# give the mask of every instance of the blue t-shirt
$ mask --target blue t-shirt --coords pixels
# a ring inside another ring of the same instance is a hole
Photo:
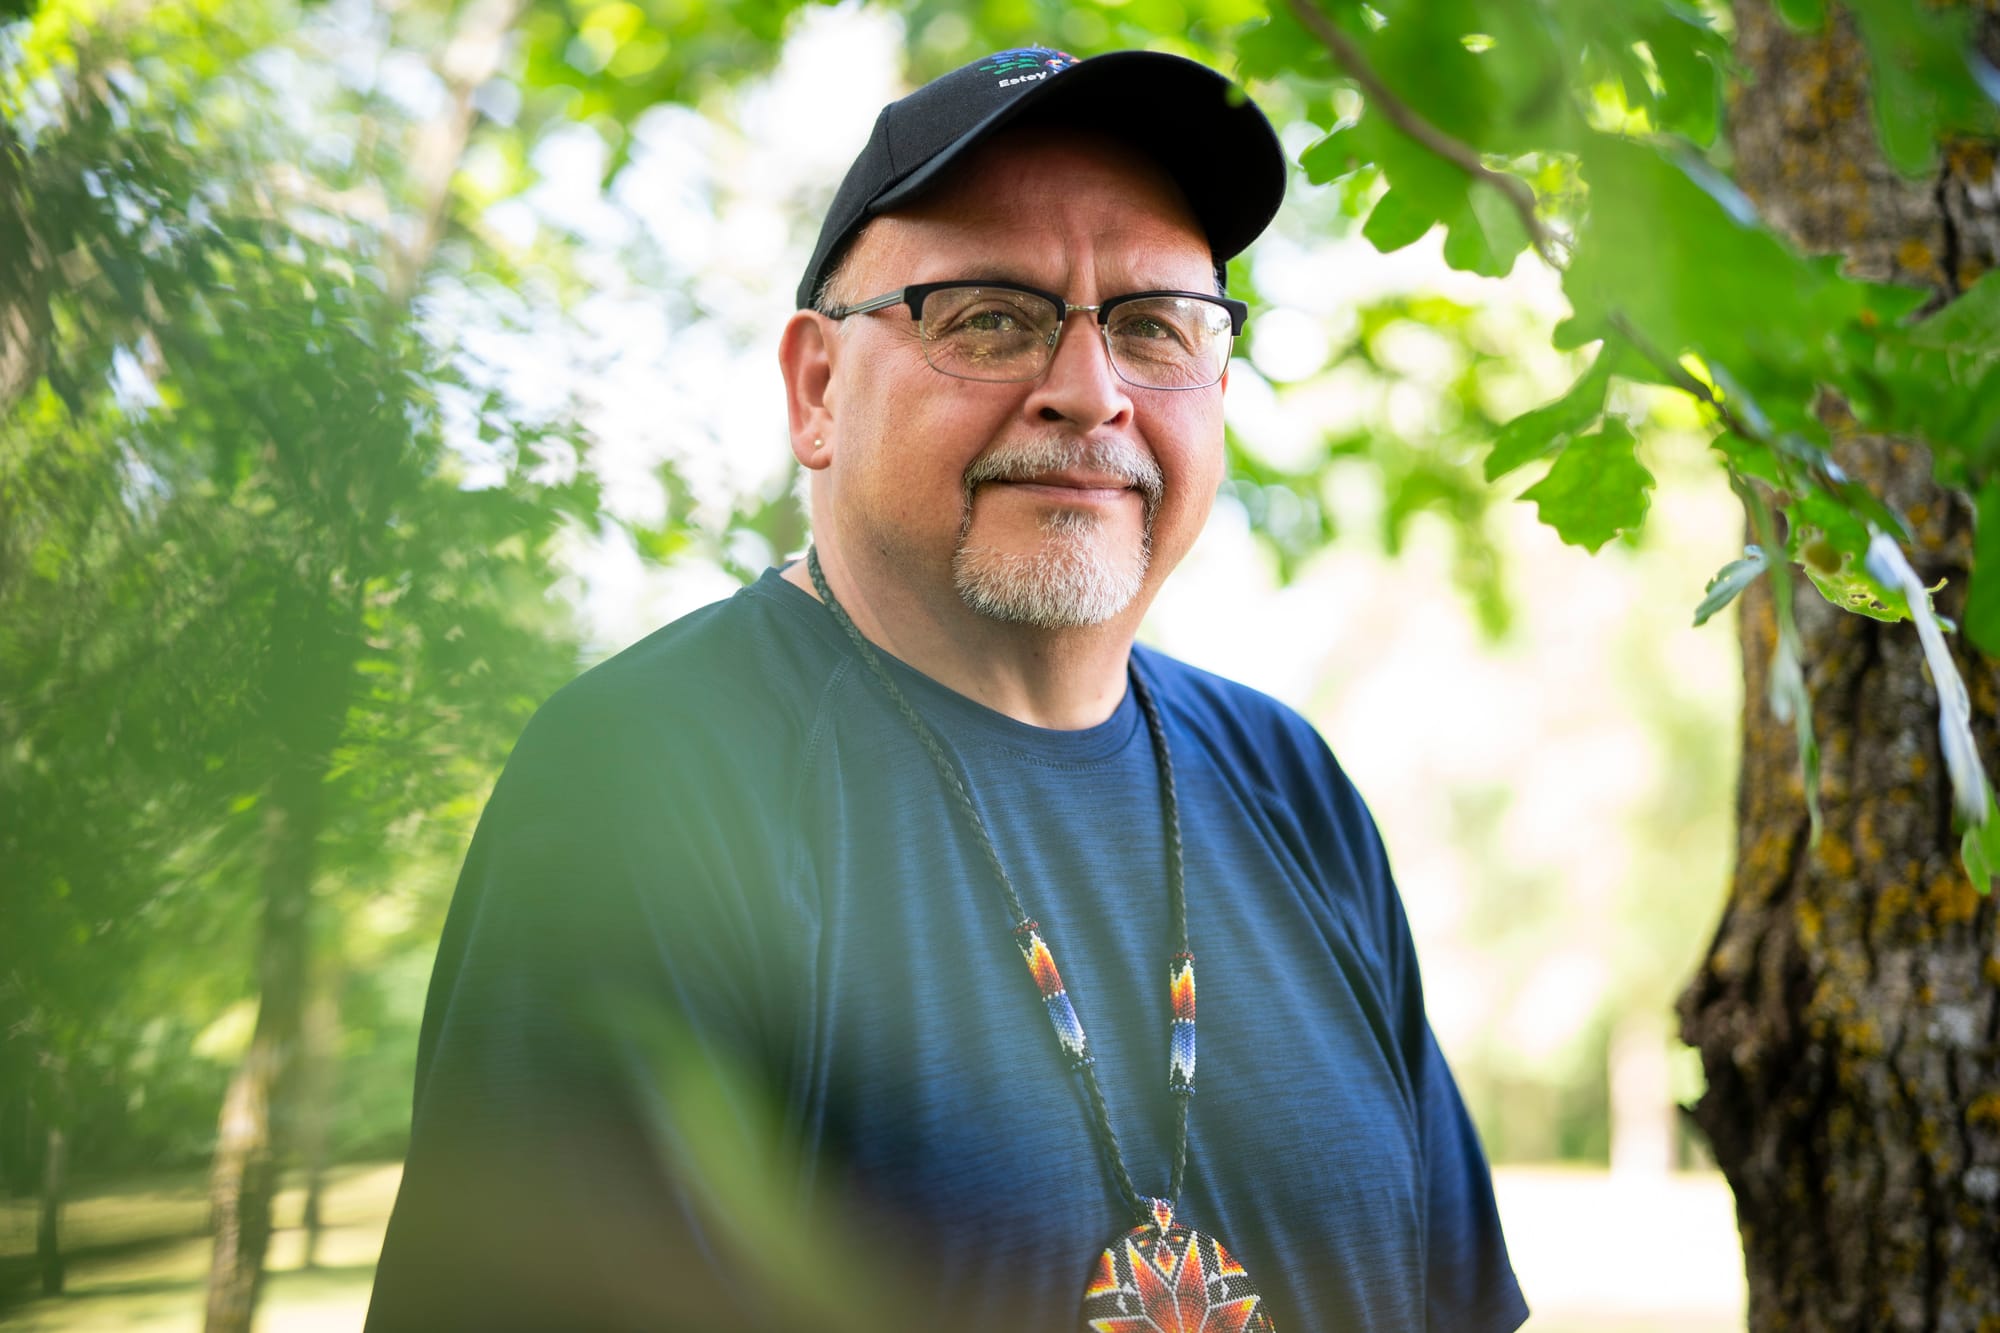
[[[730,600],[675,622],[562,690],[530,723],[482,819],[451,907],[425,1013],[410,1156],[378,1274],[368,1329],[876,1327],[1071,1330],[1097,1255],[1130,1225],[1073,1073],[1017,948],[996,876],[929,758],[823,607],[774,571]],[[1368,811],[1311,727],[1275,701],[1142,648],[1133,662],[1159,701],[1180,795],[1200,1041],[1180,1220],[1220,1239],[1245,1266],[1280,1331],[1511,1330],[1525,1320],[1476,1136],[1428,1025],[1405,917]],[[1090,1039],[1113,1128],[1140,1194],[1167,1194],[1174,1109],[1167,1087],[1169,934],[1161,788],[1144,718],[1130,692],[1101,726],[1058,732],[1016,723],[891,660],[888,667],[959,766],[1028,913],[1039,921]]]

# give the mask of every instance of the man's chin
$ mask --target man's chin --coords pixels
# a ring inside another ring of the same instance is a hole
[[[974,613],[1005,623],[1044,629],[1088,628],[1111,620],[1129,608],[1143,586],[1148,561],[1144,549],[1115,553],[1101,550],[1099,542],[1054,536],[1028,551],[1012,551],[962,542],[953,558],[954,581],[960,597]]]

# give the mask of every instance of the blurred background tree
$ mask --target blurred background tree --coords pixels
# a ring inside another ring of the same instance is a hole
[[[263,1266],[277,1163],[290,1142],[309,986],[339,978],[344,913],[382,891],[367,882],[431,845],[457,846],[468,794],[484,782],[535,704],[574,670],[575,636],[551,601],[546,547],[560,523],[596,513],[565,423],[523,420],[419,328],[418,280],[450,275],[427,219],[455,176],[454,156],[318,161],[283,110],[269,43],[296,19],[274,9],[253,16],[267,33],[233,32],[214,13],[153,7],[85,16],[44,13],[12,55],[6,185],[12,231],[5,323],[31,335],[9,347],[5,601],[8,915],[10,1054],[34,1070],[20,1111],[43,1137],[42,1287],[59,1289],[60,1160],[140,1162],[168,1147],[116,1113],[78,1124],[84,1067],[130,1112],[138,1057],[174,1076],[191,1034],[158,1022],[242,1002],[245,1027],[214,1135],[210,1327],[247,1328]],[[440,427],[442,393],[478,394],[488,433],[515,459],[493,484],[468,488]],[[357,191],[379,216],[344,207],[340,191]],[[161,967],[169,978],[127,989]]]
[[[532,707],[580,665],[799,548],[802,535],[766,352],[818,213],[881,100],[989,50],[1031,42],[1179,50],[1238,74],[1273,115],[1304,176],[1276,230],[1230,277],[1258,305],[1231,382],[1230,477],[1213,533],[1148,627],[1167,647],[1227,668],[1229,601],[1255,580],[1301,628],[1284,667],[1245,660],[1242,673],[1311,708],[1376,801],[1402,866],[1438,1021],[1496,1157],[1606,1160],[1651,1121],[1640,1155],[1685,1156],[1666,1108],[1702,1081],[1669,1065],[1665,998],[1696,957],[1725,880],[1731,693],[1674,623],[1723,561],[1699,618],[1744,611],[1739,859],[1721,930],[1681,1010],[1707,1076],[1698,1116],[1737,1195],[1756,1327],[1966,1327],[1991,1314],[2000,1170],[1991,801],[2000,594],[1967,579],[1991,524],[2000,334],[1993,112],[1995,11],[1895,0],[1759,3],[1169,0],[907,2],[839,15],[887,44],[804,43],[830,11],[793,0],[407,3],[27,0],[0,31],[0,963],[0,1181],[35,1201],[34,1241],[0,1277],[61,1288],[66,1182],[209,1159],[209,1328],[248,1328],[268,1254],[279,1165],[303,1163],[309,1233],[324,1164],[399,1153],[423,983],[454,867],[493,773]],[[1580,783],[1622,822],[1615,838],[1534,800]],[[1537,710],[1610,672],[1618,702],[1588,723]],[[1576,614],[1595,577],[1550,550],[1548,531],[1614,570],[1596,620]],[[1440,638],[1424,590],[1454,584],[1473,632]],[[1495,482],[1513,474],[1548,530],[1527,533]],[[1379,656],[1405,679],[1389,693],[1352,663]],[[1350,563],[1361,548],[1401,555],[1403,574]]]

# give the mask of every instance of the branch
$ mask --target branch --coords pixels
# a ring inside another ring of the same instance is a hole
[[[426,123],[417,134],[410,159],[418,203],[418,233],[396,251],[389,289],[392,306],[408,304],[443,235],[450,198],[450,187],[462,161],[478,116],[472,100],[478,88],[498,70],[507,36],[527,7],[526,0],[478,0],[467,7],[461,26],[435,64],[452,97],[446,112]]]
[[[1711,386],[1694,376],[1678,361],[1659,352],[1622,313],[1612,313],[1607,321],[1613,330],[1646,360],[1681,389],[1714,410],[1728,430],[1744,438],[1765,443],[1776,443],[1766,433],[1755,430],[1742,421],[1715,393]]]
[[[1396,128],[1425,149],[1465,171],[1470,179],[1498,189],[1516,209],[1540,257],[1560,273],[1567,264],[1556,252],[1567,248],[1567,241],[1545,225],[1536,213],[1536,195],[1523,179],[1485,166],[1476,150],[1431,124],[1393,92],[1368,62],[1360,47],[1309,0],[1286,0],[1291,10]],[[1783,450],[1786,442],[1766,425],[1753,427],[1677,360],[1656,349],[1623,314],[1614,313],[1608,320],[1613,330],[1674,384],[1715,411],[1725,427],[1737,435]],[[1808,479],[1845,503],[1857,491],[1874,498],[1866,487],[1847,478],[1831,460],[1821,457],[1807,463]]]
[[[1804,469],[1804,478],[1856,512],[1874,532],[1883,526],[1876,518],[1885,515],[1901,539],[1909,540],[1907,524],[1864,483],[1849,477],[1838,464],[1821,450],[1771,428],[1768,422],[1753,424],[1746,421],[1715,393],[1714,389],[1652,345],[1624,314],[1615,312],[1607,319],[1611,329],[1676,386],[1713,410],[1727,430],[1743,438],[1761,443],[1789,456]]]
[[[1561,271],[1567,262],[1558,256],[1560,240],[1538,217],[1534,191],[1518,177],[1487,167],[1475,149],[1435,127],[1393,92],[1373,68],[1358,45],[1309,0],[1287,0],[1296,17],[1325,46],[1334,59],[1363,90],[1369,100],[1402,133],[1437,156],[1461,168],[1471,179],[1499,190],[1515,208],[1539,256],[1554,269]]]

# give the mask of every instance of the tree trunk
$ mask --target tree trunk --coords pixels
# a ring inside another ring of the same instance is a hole
[[[335,1066],[339,1036],[338,978],[330,967],[320,970],[305,1010],[298,1108],[300,1159],[306,1184],[301,1224],[304,1232],[302,1266],[308,1270],[317,1267],[323,1220],[323,1196],[327,1164]]]
[[[272,1227],[272,1203],[289,1131],[311,952],[310,906],[320,833],[325,823],[324,773],[345,719],[351,663],[327,587],[308,584],[281,594],[271,630],[271,662],[265,694],[274,746],[274,774],[264,802],[262,888],[263,912],[258,964],[259,1014],[251,1045],[225,1096],[210,1184],[211,1222],[215,1240],[208,1283],[206,1333],[248,1333],[259,1294]]]
[[[291,706],[277,721],[281,766],[269,806],[264,930],[260,950],[260,1011],[252,1046],[225,1099],[211,1183],[211,1208],[216,1240],[209,1281],[206,1333],[249,1333],[271,1232],[271,1210],[300,1040],[310,936],[307,917],[317,838],[325,820],[320,781],[344,719],[347,697],[345,673],[352,664],[329,608],[330,580],[282,601],[271,635],[276,662],[268,695],[275,711]],[[476,0],[461,12],[452,39],[436,63],[452,99],[446,111],[422,126],[411,147],[410,178],[420,221],[418,232],[391,261],[390,306],[412,302],[444,231],[453,181],[477,119],[473,95],[498,66],[507,36],[527,0]],[[310,1211],[310,1234],[317,1240],[317,1192]]]
[[[318,771],[293,762],[277,780],[265,814],[264,914],[259,959],[260,995],[258,1019],[250,1047],[225,1096],[210,1184],[211,1222],[215,1239],[207,1297],[206,1333],[248,1333],[261,1284],[271,1232],[271,1210],[281,1158],[285,1112],[299,1041],[310,933],[309,906],[316,840],[321,820]]]
[[[47,1128],[36,1241],[37,1259],[41,1290],[44,1296],[58,1296],[64,1291],[65,1269],[61,1246],[60,1223],[66,1187],[67,1163],[67,1145],[64,1131],[58,1124]]]
[[[1742,599],[1741,635],[1746,681],[1738,857],[1731,897],[1708,956],[1679,1003],[1684,1038],[1700,1050],[1710,1086],[1694,1110],[1735,1193],[1748,1277],[1751,1329],[1980,1331],[2000,1326],[2000,973],[1994,900],[1974,892],[1958,861],[1949,785],[1939,748],[1935,698],[1914,630],[1835,610],[1801,579],[1794,597],[1823,759],[1824,835],[1811,846],[1794,739],[1765,703],[1775,624],[1770,594],[1760,585]],[[1870,118],[1865,56],[1843,14],[1817,34],[1794,33],[1757,0],[1735,8],[1745,85],[1731,113],[1738,177],[1772,223],[1808,252],[1844,254],[1853,274],[1930,285],[1948,300],[2000,256],[1992,146],[1951,144],[1933,180],[1904,181],[1882,161]],[[1838,457],[1912,521],[1912,561],[1944,615],[1961,620],[1973,529],[1969,503],[1934,486],[1923,449],[1844,430],[1840,404],[1827,403]],[[2000,751],[2000,671],[1958,635],[1950,643],[1973,698],[1974,728],[1990,769]],[[1983,36],[1990,53],[2000,28],[1989,6]]]

